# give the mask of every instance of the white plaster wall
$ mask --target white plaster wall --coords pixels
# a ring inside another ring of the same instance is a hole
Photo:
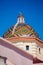
[[[32,57],[36,57],[42,60],[43,62],[43,47],[38,44],[39,43],[31,42],[16,42],[18,43],[14,43],[14,45],[23,50],[32,55],[34,56]],[[29,50],[26,50],[26,45],[29,45]],[[39,46],[41,49],[41,54],[39,54]]]
[[[37,47],[37,57],[43,61],[43,47],[39,45]],[[39,51],[39,47],[40,49],[40,54]]]
[[[24,43],[22,42],[18,42],[13,44],[15,45],[15,46],[21,49],[24,49]]]
[[[37,45],[35,42],[16,42],[18,43],[14,43],[14,45],[23,50],[27,52],[28,53],[29,53],[34,56],[36,57]],[[26,50],[26,45],[29,45],[29,50]]]

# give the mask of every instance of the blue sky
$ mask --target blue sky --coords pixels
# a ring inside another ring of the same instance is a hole
[[[37,32],[41,39],[42,41],[43,39],[43,0],[0,0],[0,36],[4,36],[2,35],[12,26],[17,22],[17,17],[20,11],[21,12],[22,12],[25,18],[25,23],[31,26],[32,26],[33,29]]]

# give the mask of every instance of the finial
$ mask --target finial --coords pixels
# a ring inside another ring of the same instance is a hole
[[[19,12],[18,18],[19,17],[23,17],[24,18],[23,14],[21,13],[23,12]]]
[[[18,13],[22,15],[22,12],[20,12]]]

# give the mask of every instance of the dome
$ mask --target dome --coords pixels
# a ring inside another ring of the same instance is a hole
[[[3,36],[5,38],[18,37],[22,37],[35,38],[39,38],[39,37],[35,31],[34,31],[32,27],[26,24],[25,25],[24,16],[20,15],[19,14],[17,21],[17,23],[9,29],[8,28],[8,32],[7,30]]]
[[[5,33],[3,37],[5,38],[16,37],[26,37],[35,38],[39,38],[39,37],[35,31],[28,25],[24,23],[20,23],[20,25],[19,23],[15,29],[14,34],[12,34],[12,33],[14,26],[13,26]]]

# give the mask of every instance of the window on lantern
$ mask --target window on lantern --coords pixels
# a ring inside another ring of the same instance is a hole
[[[29,45],[26,45],[26,50],[29,50]]]

